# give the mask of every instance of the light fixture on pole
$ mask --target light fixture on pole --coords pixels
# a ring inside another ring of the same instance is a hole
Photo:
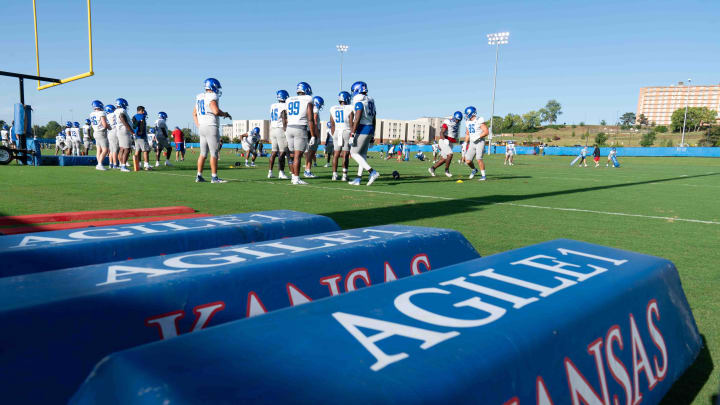
[[[488,150],[488,154],[491,154],[491,146],[493,134],[494,108],[495,99],[496,83],[497,72],[499,53],[499,45],[508,43],[509,36],[509,32],[500,32],[496,33],[487,34],[488,42],[489,45],[496,45],[496,59],[495,63],[493,84],[492,103],[491,118],[489,135]]]
[[[686,96],[686,106],[684,116],[682,134],[681,142],[680,147],[684,147],[684,142],[686,126],[687,113],[688,111],[689,99],[690,87],[691,79],[688,79],[687,91]]]
[[[349,46],[347,45],[339,44],[341,45],[336,45],[336,48],[340,54],[341,58],[340,65],[340,91],[342,91],[343,87],[342,88],[343,78],[343,56],[348,50]]]

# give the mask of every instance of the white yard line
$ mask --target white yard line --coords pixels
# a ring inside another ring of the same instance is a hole
[[[716,225],[720,225],[720,222],[715,221],[659,216],[593,210],[573,208],[569,208],[545,206],[506,202],[495,202],[478,199],[465,200],[490,205],[500,205],[527,208],[586,213],[605,215],[631,217],[649,219],[706,224]],[[337,190],[375,194],[390,195],[404,197],[423,198],[447,201],[456,200],[456,198],[430,195],[403,193],[367,189],[365,185],[355,186],[351,188],[341,187],[331,187],[308,184],[303,186],[295,186],[299,188],[309,188],[329,190]],[[223,178],[226,180],[236,182],[251,182],[264,184],[283,185],[291,186],[288,182],[284,181],[280,182],[276,181],[256,180],[245,180],[229,178]],[[170,173],[166,173],[155,171],[153,173],[176,176],[191,177],[195,177],[195,175],[190,175]]]

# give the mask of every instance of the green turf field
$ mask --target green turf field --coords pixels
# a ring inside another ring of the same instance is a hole
[[[320,178],[308,180],[309,186],[291,186],[288,181],[267,180],[267,159],[258,159],[256,168],[227,168],[241,159],[230,152],[223,152],[220,176],[231,182],[224,184],[194,184],[196,155],[188,152],[187,161],[174,167],[139,173],[100,172],[91,167],[56,167],[24,168],[13,165],[0,167],[0,214],[7,215],[86,210],[188,205],[201,212],[219,214],[275,209],[291,209],[330,216],[343,228],[393,223],[452,228],[462,232],[482,254],[486,255],[556,238],[569,238],[669,258],[678,267],[687,296],[707,347],[691,369],[666,397],[666,403],[694,403],[707,405],[717,391],[720,374],[720,278],[718,267],[720,253],[720,160],[699,158],[621,158],[622,167],[618,169],[605,168],[603,157],[601,168],[569,168],[570,157],[518,156],[514,167],[503,166],[501,155],[488,157],[488,181],[467,180],[468,168],[454,162],[452,168],[455,177],[448,179],[438,169],[438,177],[430,178],[427,172],[428,162],[382,161],[377,155],[368,161],[383,175],[374,185],[356,187],[330,180],[330,169],[319,167],[313,170]],[[398,170],[402,179],[393,182],[389,173]],[[357,167],[351,162],[351,174]]]

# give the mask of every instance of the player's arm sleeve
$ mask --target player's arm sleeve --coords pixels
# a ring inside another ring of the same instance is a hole
[[[354,108],[355,111],[361,111],[365,108],[364,107],[362,103],[363,102],[356,102]]]

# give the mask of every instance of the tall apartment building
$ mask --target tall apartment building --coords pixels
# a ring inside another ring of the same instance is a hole
[[[640,89],[637,112],[637,116],[643,113],[650,123],[654,123],[658,125],[667,125],[671,124],[671,117],[673,112],[678,109],[683,108],[687,105],[690,107],[706,107],[712,110],[720,111],[720,85],[697,85],[689,86],[683,85],[683,82],[679,82],[678,85],[670,86],[665,86],[645,87]]]
[[[221,136],[225,136],[232,140],[233,137],[233,125],[231,124],[226,124],[221,126]]]

